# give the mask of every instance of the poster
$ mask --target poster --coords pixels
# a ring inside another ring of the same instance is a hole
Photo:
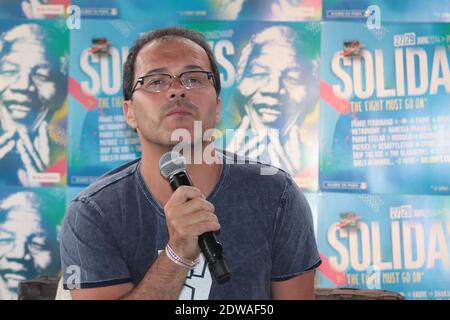
[[[317,239],[318,225],[318,206],[319,194],[310,192],[305,192],[304,194],[311,210],[313,219],[314,227],[314,232]]]
[[[43,19],[62,18],[66,16],[66,10],[70,4],[70,0],[2,0],[0,3],[0,19]]]
[[[318,271],[320,287],[345,287],[365,289],[379,289],[399,292],[407,299],[450,299],[450,198],[441,196],[341,194],[343,193],[323,193],[319,200],[319,219],[317,239],[323,262]]]
[[[327,21],[334,20],[341,20],[352,21],[365,24],[369,16],[380,20],[381,23],[388,22],[450,22],[450,0],[415,0],[403,1],[381,0],[323,0],[323,20]]]
[[[21,186],[48,186],[63,185],[66,180],[66,165],[67,89],[69,34],[64,21],[54,20],[36,20],[28,22],[21,20],[1,20],[0,26],[0,185]]]
[[[191,25],[203,32],[208,28],[206,34],[213,43],[216,57],[221,67],[223,90],[221,94],[222,102],[222,119],[218,127],[219,133],[216,137],[216,147],[240,154],[251,159],[267,163],[290,173],[304,191],[313,191],[317,189],[318,171],[319,91],[319,63],[320,25],[314,22],[304,23],[262,23],[237,21],[229,24],[223,23],[222,30],[212,29],[213,24],[200,23]]]
[[[317,189],[319,107],[318,100],[318,75],[320,36],[320,26],[314,22],[302,24],[233,22],[219,21],[215,22],[181,22],[177,25],[196,29],[204,34],[217,59],[221,79],[222,119],[215,134],[217,148],[240,153],[274,165],[294,174],[299,185],[307,190]],[[69,153],[69,182],[71,186],[87,185],[97,177],[126,162],[140,156],[140,147],[137,135],[124,121],[122,107],[122,66],[130,45],[141,32],[169,25],[152,24],[119,20],[86,20],[81,30],[72,32],[71,43],[71,65],[69,83],[70,98],[69,127],[70,146]],[[96,38],[106,38],[111,45],[107,54],[92,54],[91,41]],[[249,61],[248,52],[256,57],[261,49],[268,52],[260,57],[262,71],[258,71]],[[257,144],[247,148],[244,140],[236,138],[235,132],[257,140]],[[282,61],[278,55],[281,47],[285,48]],[[265,149],[273,153],[254,153]],[[293,90],[299,84],[303,91]],[[283,63],[275,65],[278,58]]]
[[[65,204],[65,208],[68,208],[70,204],[70,203],[79,193],[85,189],[84,187],[73,187],[67,186],[65,190],[65,200],[66,198]]]
[[[342,191],[368,193],[389,193],[450,194],[450,143],[448,137],[450,133],[450,73],[449,64],[450,24],[385,24],[382,34],[369,30],[360,24],[331,22],[324,25],[322,45],[321,84],[321,131],[320,190],[325,191]]]
[[[190,20],[257,20],[272,21],[303,21],[320,20],[322,9],[322,0],[270,0],[266,1],[252,0],[203,0],[189,1],[179,0],[162,2],[137,0],[112,0],[108,1],[100,0],[72,0],[72,5],[77,5],[80,9],[81,16],[87,18],[137,20],[171,19]]]
[[[96,178],[116,167],[140,156],[140,148],[138,136],[127,124],[124,118],[122,108],[123,103],[122,88],[122,66],[128,54],[128,49],[140,33],[157,26],[146,23],[134,23],[118,20],[90,20],[86,19],[79,30],[71,30],[71,58],[69,80],[69,134],[70,146],[68,152],[68,183],[72,186],[81,186],[90,184]],[[92,39],[105,39],[108,43],[106,52],[97,51]]]
[[[0,300],[17,300],[19,281],[29,280],[41,276],[56,276],[60,270],[60,261],[58,236],[65,209],[65,188],[32,188],[2,187],[0,193]]]

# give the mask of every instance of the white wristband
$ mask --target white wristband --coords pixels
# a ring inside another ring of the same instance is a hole
[[[178,255],[176,253],[170,246],[171,245],[167,244],[165,250],[166,254],[170,260],[178,265],[179,265],[191,270],[195,268],[198,265],[199,261],[199,257],[198,257],[194,260],[192,262],[188,262],[186,261]]]

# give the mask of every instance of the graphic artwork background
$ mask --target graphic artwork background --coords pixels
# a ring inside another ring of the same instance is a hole
[[[448,109],[450,86],[450,1],[397,1],[297,0],[211,0],[162,2],[130,0],[64,0],[16,1],[0,1],[0,299],[16,299],[18,282],[42,275],[57,275],[59,271],[58,228],[69,201],[100,175],[141,155],[137,134],[126,125],[122,112],[122,66],[129,48],[141,33],[160,27],[175,25],[190,27],[203,32],[218,61],[222,85],[222,119],[214,135],[216,147],[242,154],[289,172],[305,193],[313,213],[317,241],[323,262],[318,271],[317,287],[343,287],[392,290],[402,293],[406,299],[449,299],[450,241],[449,211],[450,115]],[[207,299],[212,280],[203,263],[186,282],[181,299]],[[98,43],[107,41],[104,53]]]

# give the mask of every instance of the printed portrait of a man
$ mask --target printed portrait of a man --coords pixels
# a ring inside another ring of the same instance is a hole
[[[59,246],[57,241],[58,227],[64,211],[64,200],[61,196],[61,192],[38,191],[1,192],[0,205],[0,300],[17,299],[18,287],[21,281],[32,279],[39,276],[56,276],[60,268],[59,255]]]
[[[239,110],[240,126],[236,129],[232,138],[227,140],[227,150],[234,152],[269,163],[286,171],[293,175],[304,175],[305,180],[312,179],[317,175],[318,153],[319,88],[317,62],[310,58],[305,57],[301,51],[303,43],[293,28],[287,26],[271,26],[253,35],[241,51],[238,60],[236,74],[236,92],[231,100],[231,107]]]
[[[38,186],[41,182],[33,180],[33,175],[44,171],[61,156],[61,151],[65,146],[66,110],[64,102],[67,94],[67,49],[66,36],[61,34],[52,25],[30,24],[22,24],[5,31],[0,36],[0,166],[2,173],[0,177],[0,184],[31,186]]]

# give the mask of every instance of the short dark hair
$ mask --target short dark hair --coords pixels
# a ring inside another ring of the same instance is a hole
[[[205,50],[209,60],[213,74],[214,82],[214,87],[218,96],[219,96],[221,88],[220,79],[220,75],[217,62],[212,51],[203,34],[197,31],[190,29],[178,27],[168,27],[153,30],[139,37],[129,51],[128,56],[123,68],[123,94],[125,100],[130,100],[131,98],[134,82],[135,62],[138,54],[143,47],[149,43],[163,39],[174,38],[181,38],[190,40],[197,44]]]

